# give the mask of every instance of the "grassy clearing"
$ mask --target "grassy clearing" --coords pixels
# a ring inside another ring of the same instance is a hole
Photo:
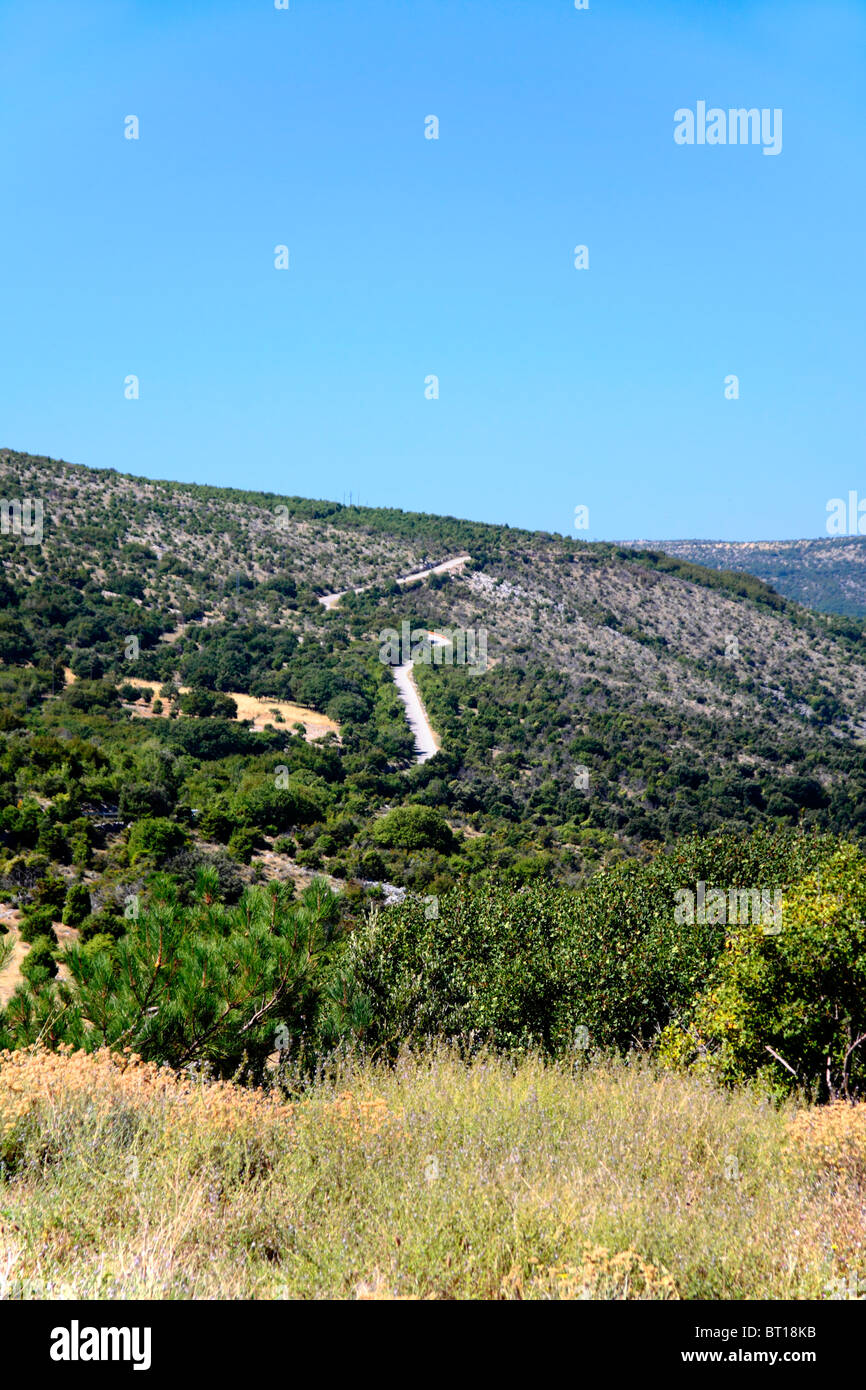
[[[834,1107],[816,1128],[793,1105],[778,1109],[753,1092],[723,1093],[698,1078],[655,1072],[643,1063],[601,1062],[579,1071],[531,1059],[515,1065],[487,1056],[466,1066],[453,1051],[402,1058],[394,1069],[349,1062],[291,1104],[225,1083],[209,1084],[105,1053],[62,1055],[23,1051],[0,1056],[0,1151],[7,1169],[0,1187],[0,1291],[8,1297],[305,1298],[823,1298],[829,1280],[863,1270],[866,1164],[860,1108]]]

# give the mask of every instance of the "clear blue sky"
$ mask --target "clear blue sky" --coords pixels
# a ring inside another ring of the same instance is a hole
[[[590,538],[776,538],[824,534],[826,499],[866,488],[864,444],[864,179],[866,0],[595,0],[582,12],[569,0],[293,0],[287,12],[267,0],[8,0],[0,13],[1,282],[0,444],[142,475],[233,485],[438,512],[572,533],[575,505],[590,506]],[[755,147],[680,147],[673,141],[674,111],[697,104],[783,109],[783,153],[771,158]],[[574,245],[589,245],[589,271],[573,269]],[[275,245],[289,245],[290,270],[274,269]],[[724,399],[725,376],[740,377],[740,400]],[[124,139],[124,117],[139,117],[140,140]],[[128,374],[140,377],[140,400],[123,398]],[[424,139],[424,118],[439,117],[440,140]],[[440,377],[440,399],[424,399],[427,375]]]

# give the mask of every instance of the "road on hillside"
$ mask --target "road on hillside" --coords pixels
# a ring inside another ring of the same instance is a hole
[[[407,721],[415,739],[416,755],[416,763],[423,763],[433,757],[439,750],[439,743],[430,723],[426,710],[412,675],[414,663],[410,660],[391,669],[398,693],[406,708]],[[446,646],[446,640],[437,634],[428,631],[428,636],[431,646]]]
[[[411,660],[391,669],[399,696],[405,705],[407,721],[415,739],[415,754],[417,763],[424,763],[439,751],[439,742],[434,732],[412,674],[414,664]],[[431,568],[400,577],[395,581],[402,586],[422,579],[429,575],[452,571],[465,565],[471,558],[467,553],[439,563]],[[327,610],[334,609],[348,590],[335,593],[320,596],[319,600]],[[433,632],[429,632],[428,636],[432,646],[447,646],[446,639]],[[354,588],[351,592],[362,593],[371,585]]]
[[[466,564],[472,558],[467,554],[463,554],[440,563],[427,569],[397,578],[395,582],[400,585],[404,585],[418,581],[430,575],[452,571]],[[353,592],[360,595],[373,585],[367,585],[319,596],[319,601],[326,609],[330,610],[336,607],[340,600],[346,593]]]

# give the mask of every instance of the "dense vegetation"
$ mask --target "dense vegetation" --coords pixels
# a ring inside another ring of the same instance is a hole
[[[499,1049],[569,1054],[578,1029],[588,1048],[656,1049],[673,1064],[708,1066],[727,1081],[757,1074],[823,1096],[860,1089],[861,844],[866,823],[866,640],[861,622],[812,614],[749,575],[701,568],[686,558],[413,514],[142,480],[3,454],[4,495],[45,498],[43,543],[4,533],[0,605],[0,895],[15,942],[28,945],[0,1019],[3,1043],[131,1047],[146,1057],[262,1079],[278,1052],[302,1070],[350,1043],[388,1055],[434,1035]],[[491,665],[483,674],[447,664],[416,664],[414,675],[443,748],[419,765],[389,667],[379,659],[381,631],[486,629]],[[685,931],[675,916],[676,892],[696,883],[785,891],[789,926],[783,938],[731,933],[719,922]],[[835,924],[815,919],[810,874],[836,874],[845,911]],[[397,578],[465,553],[465,568],[401,586]],[[791,1015],[767,1015],[759,1005],[767,980],[790,1001]],[[334,607],[319,599],[348,590]]]

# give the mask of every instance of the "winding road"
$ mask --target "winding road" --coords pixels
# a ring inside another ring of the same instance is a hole
[[[412,675],[414,664],[411,660],[391,669],[398,693],[406,708],[407,721],[415,738],[416,762],[420,764],[432,758],[439,750],[440,744],[432,728],[424,705]],[[427,632],[431,646],[446,646],[445,639],[432,632]]]
[[[399,695],[405,706],[407,721],[415,739],[415,753],[416,763],[425,763],[439,751],[440,745],[432,726],[412,674],[414,663],[410,660],[392,668],[393,677]],[[472,558],[467,554],[463,554],[426,569],[396,579],[398,585],[405,585],[422,579],[429,575],[447,572],[461,568]],[[321,596],[319,600],[327,610],[335,609],[343,595],[351,591],[347,590]],[[435,632],[427,632],[432,647],[447,645],[446,639]],[[350,592],[362,593],[372,585],[355,588]]]

